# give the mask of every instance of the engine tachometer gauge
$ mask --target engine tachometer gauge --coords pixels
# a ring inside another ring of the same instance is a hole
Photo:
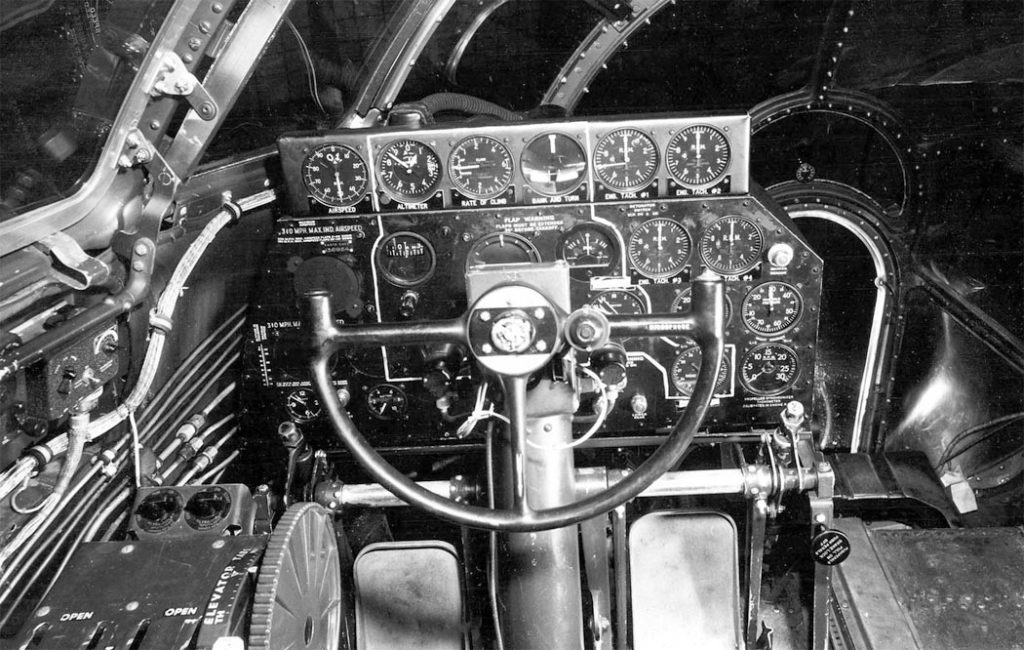
[[[724,134],[715,128],[705,125],[698,125],[683,129],[670,140],[666,153],[666,165],[668,170],[677,181],[687,186],[702,186],[713,182],[723,175],[730,161],[730,146]]]
[[[571,268],[571,278],[578,280],[585,281],[596,275],[606,275],[613,270],[619,259],[619,251],[611,236],[605,228],[591,224],[582,224],[573,228],[566,233],[559,244],[558,253],[559,258],[565,260]]]
[[[531,241],[525,237],[516,233],[500,232],[494,232],[486,235],[477,241],[470,250],[467,256],[466,267],[497,264],[528,263],[535,263],[541,261],[540,253]]]
[[[586,174],[587,162],[583,147],[575,139],[560,133],[547,133],[534,138],[524,149],[521,159],[521,170],[526,181],[533,189],[542,194],[553,196],[565,194],[577,188],[582,182]]]
[[[430,242],[420,235],[412,232],[398,232],[389,235],[382,241],[376,252],[376,260],[377,266],[385,280],[395,285],[404,287],[417,285],[428,279],[433,273],[436,263],[436,254]]]
[[[658,150],[651,137],[637,129],[627,128],[617,130],[602,137],[597,144],[594,153],[594,170],[598,179],[610,188],[622,192],[635,191],[645,186],[654,178],[659,162]]]
[[[344,207],[352,205],[361,199],[367,189],[368,177],[366,165],[361,156],[352,148],[341,145],[326,145],[317,148],[307,155],[302,164],[302,178],[305,186],[311,197],[329,206]]]
[[[751,393],[768,396],[780,394],[793,384],[799,373],[799,360],[796,352],[788,346],[776,343],[766,343],[755,347],[745,354],[740,365],[740,381]]]
[[[311,421],[319,417],[322,413],[322,408],[315,394],[311,389],[305,388],[299,388],[290,392],[285,399],[285,408],[290,417],[297,423],[302,423]]]
[[[700,256],[709,269],[724,275],[738,275],[748,271],[757,265],[763,246],[763,239],[760,229],[749,219],[739,216],[725,216],[713,222],[704,230],[700,240]]]
[[[690,256],[691,244],[689,235],[680,224],[670,218],[655,218],[640,224],[631,234],[627,246],[629,260],[638,272],[650,278],[665,278],[674,276],[683,270]]]
[[[743,300],[741,311],[744,324],[755,333],[771,336],[781,334],[794,326],[802,312],[802,300],[798,290],[786,283],[774,281],[755,286]]]
[[[389,384],[379,384],[370,389],[366,397],[366,403],[370,412],[379,419],[390,420],[403,415],[407,412],[408,402],[405,392],[397,386]]]
[[[702,356],[699,346],[690,339],[685,339],[684,347],[675,358],[670,369],[670,377],[673,385],[682,395],[691,396],[695,387]],[[714,395],[729,393],[729,379],[731,375],[731,368],[728,356],[723,356],[717,377]]]
[[[513,159],[505,145],[493,138],[485,136],[471,136],[458,143],[451,152],[449,159],[449,173],[452,183],[462,192],[470,197],[480,199],[491,198],[503,192],[511,184],[513,172]]]
[[[383,186],[402,202],[419,202],[429,197],[440,185],[442,164],[439,158],[429,146],[415,140],[406,139],[392,142],[381,150],[378,165],[379,176]]]

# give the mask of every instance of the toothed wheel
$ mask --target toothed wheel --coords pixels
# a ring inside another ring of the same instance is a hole
[[[255,594],[250,627],[249,650],[299,650],[309,648],[337,650],[340,642],[341,608],[341,586],[339,554],[330,516],[324,508],[314,502],[291,505],[281,518],[270,537],[260,569]]]

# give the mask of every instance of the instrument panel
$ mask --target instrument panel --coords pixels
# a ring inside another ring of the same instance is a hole
[[[343,323],[412,322],[455,317],[466,310],[464,272],[475,265],[565,261],[570,266],[572,308],[590,304],[612,315],[688,311],[691,279],[708,268],[726,280],[726,353],[707,423],[708,435],[751,432],[774,426],[785,403],[796,398],[811,408],[822,264],[780,208],[748,179],[749,122],[745,115],[705,115],[523,123],[289,134],[278,140],[289,208],[279,217],[246,347],[246,380],[254,385],[257,402],[249,411],[273,426],[286,418],[301,424],[326,447],[334,441],[307,378],[298,317],[300,296],[313,287],[330,290]],[[373,443],[383,447],[410,448],[460,442],[455,432],[473,406],[480,377],[451,345],[352,350],[338,355],[332,372],[353,418]],[[670,427],[690,397],[701,353],[686,337],[620,340],[626,356],[626,385],[596,440],[652,434]],[[589,428],[585,405],[578,414],[580,431]]]

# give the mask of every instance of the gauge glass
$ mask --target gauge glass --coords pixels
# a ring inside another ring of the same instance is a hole
[[[513,171],[513,159],[507,148],[498,140],[484,136],[472,136],[463,140],[453,149],[449,158],[449,173],[452,183],[462,192],[468,196],[479,199],[491,198],[503,192],[511,184]]]
[[[582,182],[586,174],[586,155],[581,145],[569,136],[558,133],[547,133],[534,138],[524,149],[521,160],[521,169],[526,182],[539,193],[552,196],[565,194],[577,188]]]
[[[426,280],[433,274],[436,264],[436,254],[430,242],[420,235],[412,232],[399,232],[388,235],[379,246],[376,253],[377,266],[384,278],[392,284],[405,287],[419,284]]]
[[[659,160],[657,147],[651,137],[637,129],[627,128],[614,131],[606,135],[597,143],[594,154],[594,169],[598,178],[608,187],[623,192],[634,191],[646,186],[655,176]]]
[[[364,195],[368,182],[368,175],[365,163],[360,155],[350,147],[339,145],[325,145],[313,150],[302,163],[302,178],[308,193],[316,200],[329,206],[344,207],[354,204]]]
[[[783,282],[767,282],[753,288],[743,300],[741,312],[744,324],[753,332],[764,335],[777,335],[789,330],[798,320],[802,312],[802,299],[797,289]]]
[[[793,384],[799,372],[799,360],[795,351],[788,346],[775,343],[768,343],[757,346],[745,354],[740,366],[740,380],[751,393],[767,396],[780,394]]]
[[[627,247],[630,262],[639,273],[651,278],[665,278],[673,276],[683,270],[689,258],[691,246],[690,237],[681,225],[669,218],[655,218],[642,224],[631,234]]]
[[[417,202],[426,199],[437,189],[441,179],[441,161],[430,147],[418,141],[406,139],[389,143],[381,152],[378,167],[380,179],[383,185],[399,199],[405,202]]]
[[[675,388],[683,395],[692,396],[695,386],[702,356],[699,346],[691,339],[685,339],[684,347],[678,354],[672,364],[670,371],[671,380]],[[731,369],[728,356],[723,356],[716,380],[715,395],[728,392]]]
[[[646,313],[645,303],[641,296],[633,292],[624,290],[607,290],[600,293],[591,300],[589,304],[607,315],[640,315]]]
[[[718,273],[729,275],[737,275],[750,270],[758,263],[763,246],[763,239],[760,229],[749,219],[738,216],[726,216],[715,221],[706,228],[700,239],[700,254],[708,268]]]
[[[515,233],[495,232],[486,235],[477,241],[470,250],[467,257],[467,267],[498,264],[529,263],[536,263],[541,261],[540,253],[530,240],[523,236]]]
[[[367,407],[373,415],[381,419],[388,420],[404,415],[408,408],[406,393],[400,388],[390,384],[380,384],[370,389],[366,398]]]
[[[317,418],[322,414],[322,408],[315,394],[311,389],[300,388],[290,392],[286,397],[285,404],[286,411],[293,420],[299,423],[308,422]]]
[[[583,224],[572,228],[563,238],[559,246],[558,256],[571,266],[571,277],[580,280],[587,280],[596,275],[604,275],[612,271],[619,259],[618,249],[611,236],[606,229],[590,224]]]
[[[697,125],[682,130],[670,140],[666,153],[666,165],[669,171],[678,182],[688,186],[701,186],[715,181],[725,172],[730,160],[730,146],[724,134],[711,126]]]

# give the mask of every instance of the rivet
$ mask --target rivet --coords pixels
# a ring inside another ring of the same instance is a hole
[[[121,554],[129,554],[133,552],[134,551],[134,547],[132,544],[128,544],[121,548],[120,551]]]
[[[39,617],[45,617],[51,612],[51,608],[48,606],[43,606],[37,610],[36,615]]]
[[[220,539],[216,540],[212,543],[212,548],[217,549],[223,548],[225,545],[225,541]]]
[[[139,606],[139,602],[137,601],[131,601],[125,605],[125,610],[128,611],[135,611]]]

